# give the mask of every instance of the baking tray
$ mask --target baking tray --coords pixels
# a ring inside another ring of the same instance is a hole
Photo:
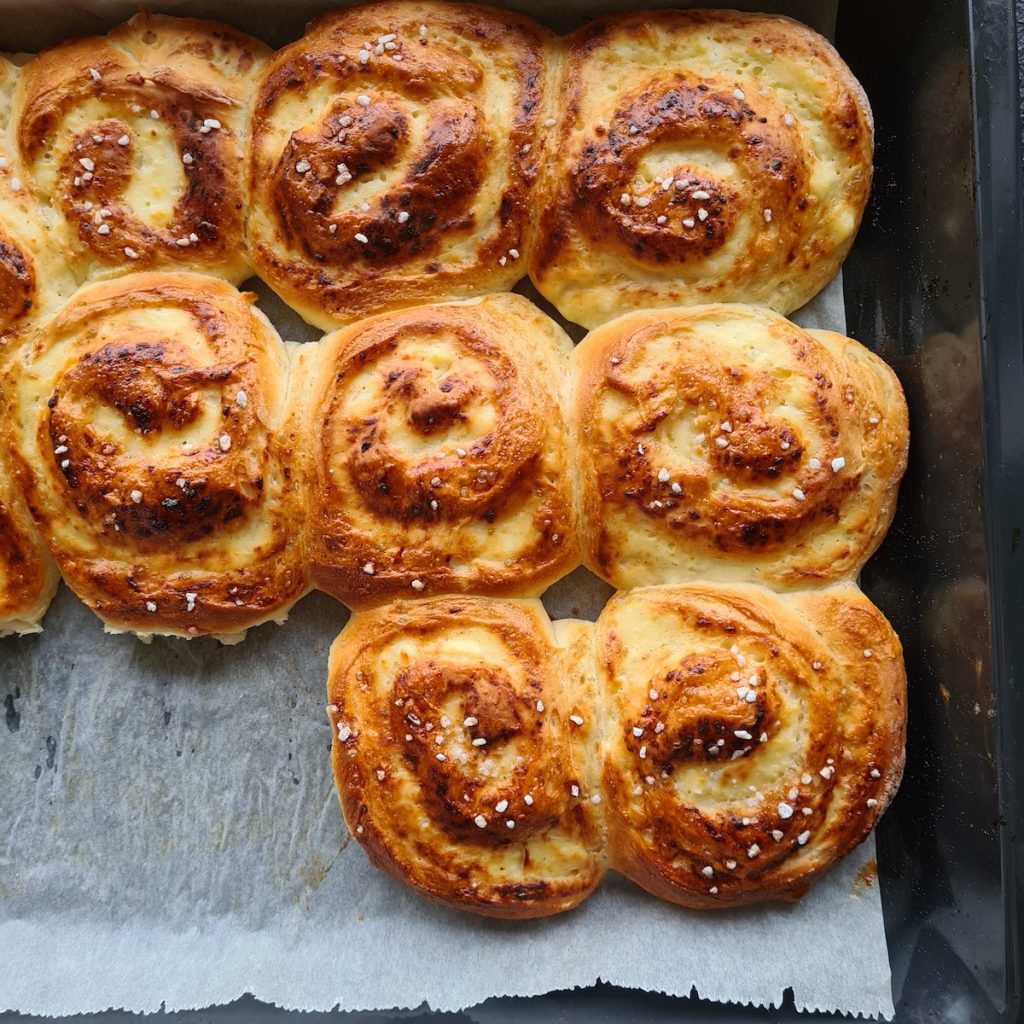
[[[1024,790],[1016,775],[1024,766],[1024,350],[1024,250],[1017,26],[1013,0],[840,0],[836,44],[868,91],[876,118],[876,178],[868,213],[843,274],[849,333],[881,353],[897,369],[908,395],[913,442],[894,529],[863,575],[864,590],[886,612],[904,641],[910,685],[908,760],[903,786],[878,830],[879,867],[899,1024],[933,1021],[983,1024],[1024,1020],[1021,1004],[1024,862],[1018,837],[1024,834]],[[789,1006],[767,1011],[600,987],[527,999],[497,999],[447,1019],[460,1022],[790,1021],[807,1018]],[[245,998],[227,1007],[159,1015],[182,1023],[438,1020],[416,1013],[293,1014]],[[24,0],[24,17],[0,23],[5,48],[37,33],[46,5]],[[232,0],[154,4],[162,11],[220,17],[251,29],[251,19],[232,18]],[[510,4],[561,30],[572,27],[579,4],[560,3],[557,15],[541,0]],[[274,20],[298,33],[305,18],[323,5],[275,4]],[[109,28],[83,2],[61,4],[83,33]],[[114,1012],[73,1019],[108,1022],[133,1020],[132,1014]],[[594,13],[628,5],[596,2]],[[28,1021],[20,1014],[0,1014],[0,1021]]]

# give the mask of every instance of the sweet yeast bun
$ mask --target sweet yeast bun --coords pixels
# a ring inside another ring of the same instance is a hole
[[[238,640],[245,629],[268,619],[282,620],[293,602],[307,590],[301,523],[301,482],[292,470],[294,442],[285,405],[289,357],[272,326],[245,295],[219,279],[186,273],[146,273],[86,286],[62,309],[33,332],[7,368],[3,384],[13,409],[12,433],[20,476],[34,519],[69,585],[114,631],[189,636],[212,634]]]
[[[245,193],[243,159],[247,125],[246,109],[258,71],[270,51],[255,39],[219,23],[141,13],[104,36],[73,39],[43,52],[24,67],[16,96],[15,131],[27,185],[58,227],[77,279],[161,268],[199,270],[240,282],[248,273],[244,242]]]
[[[331,649],[327,707],[333,730],[333,767],[346,822],[374,864],[436,902],[494,917],[521,918],[551,914],[577,905],[596,887],[604,870],[597,790],[586,751],[592,730],[591,624],[573,621],[551,624],[539,602],[455,597],[401,602],[354,615]]]
[[[603,730],[600,757],[609,864],[660,898],[692,907],[726,907],[772,899],[793,900],[805,894],[811,882],[862,841],[888,805],[903,774],[906,717],[906,680],[899,641],[880,612],[851,584],[781,595],[750,584],[697,584],[644,588],[616,595],[598,618],[596,644]]]
[[[499,294],[462,302],[417,306],[361,321],[300,350],[295,383],[305,405],[303,450],[309,457],[310,548],[314,583],[352,607],[363,607],[396,597],[458,592],[532,597],[580,563],[575,488],[567,419],[569,338],[549,319],[519,295]]]
[[[509,289],[525,274],[531,228],[530,195],[548,133],[548,72],[554,57],[555,37],[522,15],[470,4],[388,0],[326,14],[313,21],[302,38],[276,54],[262,77],[254,113],[249,166],[252,198],[249,233],[253,262],[261,276],[308,321],[325,329],[389,308]]]
[[[578,448],[587,565],[614,585],[622,588],[699,579],[761,582],[776,587],[804,587],[855,576],[883,539],[894,513],[897,491],[908,457],[908,411],[898,379],[885,362],[858,343],[834,332],[804,330],[768,309],[735,304],[630,313],[590,333],[573,352],[576,391],[573,414]]]
[[[539,290],[569,319],[591,328],[631,309],[723,301],[766,304],[785,314],[804,304],[832,278],[848,252],[861,219],[872,176],[873,131],[870,109],[862,89],[829,43],[807,27],[783,17],[732,12],[660,10],[609,16],[583,27],[565,41],[560,118],[535,203],[539,217],[530,273]]]

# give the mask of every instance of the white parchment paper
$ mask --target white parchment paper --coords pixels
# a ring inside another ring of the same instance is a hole
[[[137,1012],[196,1008],[228,1002],[246,993],[284,1007],[310,1010],[411,1008],[462,1009],[497,995],[531,995],[604,981],[635,989],[773,1006],[792,988],[797,1007],[888,1017],[894,1012],[872,838],[832,871],[800,904],[710,913],[691,912],[660,902],[614,874],[575,912],[536,922],[491,922],[432,906],[372,868],[344,828],[329,769],[330,730],[323,711],[328,647],[348,616],[340,605],[321,593],[302,600],[285,626],[263,625],[237,647],[224,648],[212,640],[141,642],[103,633],[99,621],[62,586],[40,636],[0,639],[0,1008],[53,1016],[121,1008]],[[0,0],[0,49],[35,49],[78,31],[101,31],[134,11],[130,0],[80,0],[64,3]],[[277,44],[298,35],[316,0],[273,5],[266,0],[169,0],[154,9],[224,18]],[[611,590],[581,569],[544,595],[551,616],[595,618]],[[519,0],[515,5],[564,30],[589,11],[642,6],[631,0],[563,0],[554,22],[539,1]],[[831,35],[836,0],[794,0],[775,4],[740,3],[790,14]],[[844,329],[842,294],[838,280],[795,319],[807,326]],[[311,340],[313,333],[261,287],[262,303],[287,340]]]

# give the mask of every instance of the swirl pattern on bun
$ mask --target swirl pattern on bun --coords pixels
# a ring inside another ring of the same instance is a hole
[[[525,299],[515,295],[497,295],[459,303],[422,306],[374,317],[326,337],[320,351],[302,350],[298,375],[306,401],[304,446],[310,457],[311,558],[314,583],[354,608],[397,597],[459,592],[534,596],[580,562],[566,417],[569,338]]]
[[[588,566],[620,588],[698,579],[748,580],[780,587],[805,586],[854,576],[879,544],[892,520],[898,485],[907,463],[908,412],[897,377],[885,362],[854,341],[829,331],[806,331],[766,309],[734,305],[630,313],[590,333],[573,354],[577,385],[573,417],[577,427]]]
[[[852,584],[812,592],[779,595],[755,586],[696,583],[684,586],[646,588],[616,595],[598,619],[596,646],[605,725],[600,755],[610,863],[658,897],[693,907],[720,907],[803,896],[813,880],[864,839],[895,793],[902,774],[906,717],[906,683],[899,641],[880,612]]]
[[[220,24],[142,13],[103,37],[82,38],[57,45],[32,60],[22,72],[16,107],[18,147],[29,187],[63,231],[71,265],[78,279],[166,267],[199,270],[239,281],[248,274],[244,243],[244,152],[246,132],[246,103],[269,49],[250,37]]]
[[[829,43],[806,27],[782,17],[721,11],[651,11],[607,17],[588,25],[566,39],[561,118],[535,202],[540,218],[530,271],[538,288],[567,318],[591,328],[631,309],[730,301],[766,304],[785,314],[804,304],[833,277],[852,244],[867,198],[872,170],[873,121],[864,92]]]
[[[552,625],[538,602],[463,597],[398,603],[353,617],[331,649],[327,709],[333,728],[333,767],[346,823],[377,866],[436,902],[496,917],[525,918],[558,912],[578,904],[594,889],[603,872],[597,793],[580,746],[588,728],[586,690],[571,692],[582,650],[589,650],[591,626],[576,621]]]
[[[290,468],[294,438],[284,422],[288,364],[285,349],[273,328],[246,297],[221,280],[197,275],[150,273],[87,286],[29,337],[20,356],[7,369],[5,386],[15,405],[15,443],[31,511],[69,586],[115,631],[192,636],[211,633],[232,638],[266,619],[281,620],[307,586],[301,538],[296,539],[295,523],[301,521],[299,486]]]
[[[252,210],[248,226],[253,261],[260,275],[307,320],[326,329],[387,308],[508,289],[524,274],[529,240],[529,199],[542,149],[541,121],[545,119],[546,65],[554,38],[533,22],[514,13],[467,4],[390,0],[323,15],[311,24],[304,37],[276,54],[263,76],[255,106],[250,159]]]

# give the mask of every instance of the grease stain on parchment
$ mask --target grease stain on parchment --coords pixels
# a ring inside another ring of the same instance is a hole
[[[852,895],[858,897],[862,895],[874,886],[878,877],[877,860],[871,857],[861,868],[855,877],[852,888]]]

